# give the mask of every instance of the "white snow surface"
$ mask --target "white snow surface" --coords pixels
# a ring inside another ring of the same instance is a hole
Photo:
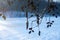
[[[44,17],[42,22],[40,26],[41,35],[39,37],[38,34],[38,28],[37,27],[35,28],[34,29],[35,32],[30,34],[28,34],[28,30],[26,30],[26,24],[25,26],[26,20],[26,18],[24,17],[22,18],[7,18],[6,20],[0,19],[0,40],[60,40],[60,17],[57,18],[57,19],[53,17],[51,17],[51,20],[55,20],[54,25],[53,23],[52,27],[48,28],[46,26],[46,22],[47,22],[45,17]],[[35,18],[30,18],[32,19],[29,19],[30,24],[32,20],[35,20]],[[36,24],[37,23],[32,24],[35,26]],[[47,18],[48,18],[48,17],[47,16]],[[30,26],[29,25],[29,27],[30,27]]]

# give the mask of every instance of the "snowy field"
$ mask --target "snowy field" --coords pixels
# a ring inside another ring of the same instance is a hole
[[[55,20],[54,25],[53,23],[52,27],[48,28],[46,26],[46,22],[47,22],[45,18],[46,17],[44,17],[42,22],[40,26],[41,35],[39,37],[37,33],[38,33],[38,28],[37,27],[33,29],[35,29],[35,32],[31,34],[28,34],[28,32],[25,27],[26,27],[25,22],[26,22],[26,18],[7,18],[6,20],[0,19],[0,40],[60,40],[60,17],[57,18],[57,19],[53,17],[50,18],[53,20]],[[29,19],[31,23],[32,20],[31,19],[35,20],[34,19],[36,18],[33,18]],[[35,25],[35,24],[34,23],[34,25]]]

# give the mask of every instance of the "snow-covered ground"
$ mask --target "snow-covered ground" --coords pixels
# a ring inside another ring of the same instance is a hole
[[[46,17],[44,17],[42,22],[40,26],[41,34],[42,35],[38,36],[38,28],[34,28],[35,30],[35,32],[31,34],[28,34],[28,32],[25,27],[26,27],[25,22],[26,22],[26,18],[22,17],[24,18],[8,18],[5,20],[0,19],[0,40],[60,40],[60,17],[57,18],[57,19],[53,17],[50,18],[53,20],[55,20],[54,25],[53,23],[52,27],[48,28],[46,26],[46,22],[47,22],[45,18]],[[32,20],[31,19],[35,20],[34,19],[36,18],[32,18],[28,20],[31,22]],[[35,24],[34,23],[34,25],[35,25]]]

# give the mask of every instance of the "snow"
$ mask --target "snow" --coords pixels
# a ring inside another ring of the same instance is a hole
[[[44,17],[42,22],[40,26],[41,35],[39,37],[38,34],[38,28],[37,27],[33,29],[36,29],[34,30],[35,32],[31,34],[28,34],[28,32],[25,27],[26,27],[25,22],[26,24],[26,18],[24,17],[22,18],[7,18],[6,20],[0,19],[0,40],[60,40],[60,17],[57,18],[57,19],[53,17],[50,18],[53,20],[55,20],[54,25],[53,23],[52,27],[48,28],[46,27],[46,23],[48,20],[47,21],[44,19],[47,19]],[[35,18],[30,18],[32,19],[29,19],[30,24],[32,20],[35,20]],[[35,26],[35,22],[33,25]],[[48,19],[48,16],[47,18]]]

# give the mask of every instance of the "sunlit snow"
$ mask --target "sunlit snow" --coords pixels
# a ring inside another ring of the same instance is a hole
[[[46,26],[46,22],[47,22],[45,17],[44,17],[42,22],[40,26],[41,34],[41,36],[38,36],[37,32],[38,34],[38,28],[37,27],[33,29],[35,29],[35,32],[31,34],[28,34],[28,32],[25,27],[26,27],[25,22],[26,22],[26,18],[24,17],[22,18],[7,18],[7,20],[4,20],[0,19],[0,40],[60,40],[60,17],[59,17],[56,19],[55,17],[51,17],[52,20],[55,20],[54,25],[53,23],[52,27],[48,28]],[[34,19],[36,18],[33,18],[29,19],[31,23],[32,20],[31,19],[35,20]],[[48,20],[48,17],[47,18]],[[35,24],[34,23],[34,25],[35,25]]]

